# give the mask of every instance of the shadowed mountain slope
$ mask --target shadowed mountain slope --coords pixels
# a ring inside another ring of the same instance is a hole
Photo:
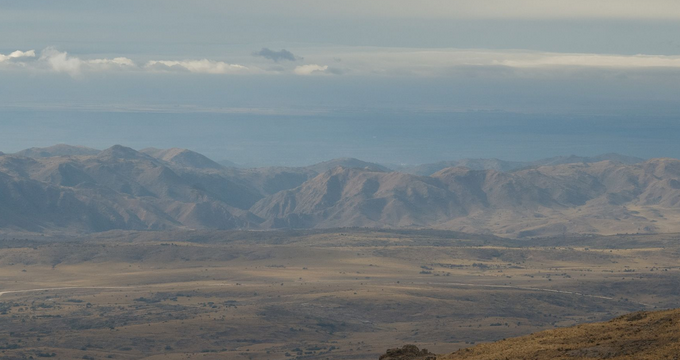
[[[216,178],[209,174],[176,172],[167,163],[132,149],[120,146],[114,146],[93,156],[80,158],[60,157],[33,159],[22,157],[6,156],[0,157],[0,172],[2,176],[1,194],[4,227],[36,231],[63,230],[86,231],[104,231],[114,229],[147,229],[154,230],[180,227],[199,228],[220,228],[224,229],[249,227],[246,209],[261,197],[257,191],[232,181],[227,176]]]
[[[452,217],[463,216],[465,212],[454,193],[446,190],[436,179],[400,173],[341,168],[337,167],[314,178],[295,189],[281,192],[260,201],[250,209],[253,213],[266,220],[264,226],[277,228],[282,227],[302,228],[307,227],[342,227],[353,226],[388,227],[419,226],[443,221]]]
[[[299,187],[272,195],[260,201],[251,208],[252,212],[265,220],[264,227],[333,227],[338,226],[429,227],[472,232],[486,231],[513,236],[539,236],[551,234],[576,233],[661,232],[675,230],[680,208],[680,175],[678,168],[680,161],[672,159],[654,159],[641,164],[629,165],[608,161],[540,167],[507,172],[461,168],[448,168],[427,177],[398,173],[386,173],[367,170],[337,168],[309,180]]]
[[[268,167],[244,169],[229,169],[228,172],[234,176],[245,179],[249,184],[257,188],[262,194],[271,195],[280,191],[292,189],[297,187],[320,174],[338,167],[364,169],[375,171],[389,171],[389,169],[380,165],[351,158],[340,158],[304,167]]]

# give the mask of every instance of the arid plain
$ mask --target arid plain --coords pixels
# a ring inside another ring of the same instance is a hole
[[[541,330],[605,320],[634,311],[680,307],[676,294],[680,292],[679,235],[634,235],[567,237],[514,240],[444,231],[341,230],[244,232],[234,231],[110,232],[81,237],[3,236],[0,242],[0,358],[155,359],[375,359],[388,348],[413,343],[442,355],[478,343],[529,334]]]

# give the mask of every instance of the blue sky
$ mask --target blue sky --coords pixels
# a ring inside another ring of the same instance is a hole
[[[542,115],[546,122],[558,122],[571,115],[584,119],[582,127],[602,116],[619,117],[663,130],[668,119],[678,115],[680,86],[680,1],[596,0],[475,0],[380,0],[364,1],[286,0],[214,1],[196,0],[40,1],[0,2],[0,128],[10,115],[34,124],[45,113],[64,119],[64,113],[86,112],[90,119],[107,118],[109,122],[123,121],[110,114],[177,114],[191,120],[210,114],[247,119],[243,138],[256,139],[265,117],[335,118],[341,128],[353,119],[385,118],[396,111],[410,114],[413,128],[431,114],[489,111],[529,116]],[[258,156],[218,155],[265,163],[278,152],[258,145]],[[412,156],[410,161],[456,157],[456,151],[443,150],[424,156]],[[131,141],[122,135],[91,144],[100,146]],[[73,131],[64,141],[83,143],[93,139]],[[603,150],[654,153],[612,144]],[[291,125],[291,133],[305,134],[304,122]],[[470,150],[466,155],[488,156],[488,149]],[[493,150],[501,158],[504,153],[502,141]],[[30,138],[3,151],[38,141]],[[509,125],[521,121],[515,116],[506,117]],[[399,162],[402,155],[378,160]],[[327,156],[344,154],[329,148]],[[366,149],[364,159],[377,152]],[[241,151],[251,151],[245,141]],[[455,121],[447,129],[457,131]],[[492,134],[492,128],[476,130]],[[521,150],[515,157],[528,157]],[[283,138],[276,146],[287,145]]]

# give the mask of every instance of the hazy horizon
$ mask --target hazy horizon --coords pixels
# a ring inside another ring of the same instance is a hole
[[[227,160],[247,166],[303,166],[336,158],[352,157],[376,163],[413,165],[470,158],[495,158],[511,161],[531,161],[548,157],[573,155],[586,156],[614,153],[644,158],[667,157],[680,158],[680,151],[675,140],[680,138],[680,124],[672,117],[658,116],[639,121],[637,116],[603,116],[543,114],[527,114],[504,112],[434,112],[422,113],[400,112],[333,112],[313,114],[270,115],[262,114],[131,112],[55,111],[15,110],[4,112],[10,115],[3,123],[4,132],[0,133],[1,152],[11,153],[32,147],[46,147],[61,143],[103,149],[118,144],[138,149],[149,148],[187,148],[219,161]]]
[[[466,158],[497,158],[519,161],[569,154],[586,156],[612,152],[641,157],[680,157],[675,139],[680,138],[680,41],[680,4],[667,0],[602,0],[596,7],[589,1],[525,0],[483,2],[427,0],[416,3],[404,0],[346,1],[341,2],[297,0],[283,2],[272,0],[235,1],[125,0],[97,4],[84,0],[67,0],[52,4],[31,0],[0,5],[0,100],[2,152],[61,142],[103,148],[119,143],[138,148],[186,147],[215,159],[253,165],[302,165],[340,157],[353,157],[380,163],[415,164]]]

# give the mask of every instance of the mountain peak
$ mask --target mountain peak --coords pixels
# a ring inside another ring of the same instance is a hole
[[[131,148],[120,145],[115,145],[99,153],[97,157],[102,159],[106,158],[123,159],[133,159],[140,158],[143,154]]]
[[[149,148],[141,150],[141,152],[155,158],[172,164],[177,166],[186,167],[197,169],[221,169],[223,166],[201,154],[187,149],[179,148],[161,149]]]

